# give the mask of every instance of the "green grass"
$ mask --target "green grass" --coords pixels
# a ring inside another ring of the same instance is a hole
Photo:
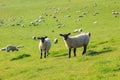
[[[119,8],[120,1],[118,0],[81,0],[71,0],[69,3],[69,0],[14,0],[0,0],[0,48],[2,48],[9,44],[16,45],[16,46],[21,45],[25,46],[17,52],[11,52],[7,53],[6,51],[0,51],[0,80],[56,80],[119,80],[120,76],[120,45],[119,47],[120,41],[119,35],[120,33],[120,14],[116,15],[111,14],[113,10],[120,12],[120,6]],[[91,36],[90,43],[88,46],[87,53],[82,57],[82,48],[77,49],[77,57],[73,57],[73,52],[70,60],[68,57],[68,51],[64,44],[63,39],[58,35],[61,33],[66,33],[70,32],[74,35],[78,34],[72,32],[77,28],[82,28],[84,32],[91,32]],[[39,40],[32,40],[33,35],[39,36],[43,36],[47,35],[50,39],[52,43],[52,48],[51,46],[50,55],[45,59],[39,59],[39,51],[38,46]],[[45,18],[45,22],[40,23],[36,22],[37,26],[29,26],[30,23],[39,18],[39,16],[43,16]],[[54,38],[60,39],[58,44],[53,43]],[[58,28],[57,24],[64,24],[64,27]],[[17,25],[18,23],[23,24],[24,27]],[[97,16],[92,16],[97,12],[100,13],[95,15]],[[98,6],[93,6],[95,2]],[[55,14],[56,18],[51,17]],[[82,15],[84,17],[78,17]],[[58,22],[55,21],[58,19]]]

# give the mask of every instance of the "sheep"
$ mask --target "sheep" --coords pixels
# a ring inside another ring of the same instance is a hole
[[[51,43],[49,37],[48,39],[46,35],[45,37],[39,37],[41,38],[37,37],[37,39],[40,39],[39,45],[40,55],[40,59],[42,59],[42,53],[44,50],[44,58],[46,58],[46,54],[48,56],[49,51],[51,47]]]
[[[54,40],[54,44],[57,44],[58,43],[58,39],[56,37]]]
[[[72,32],[74,33],[77,33],[82,32],[82,31],[81,27],[80,29],[76,29]]]
[[[67,33],[69,34],[60,34],[60,36],[62,36],[64,40],[64,42],[66,46],[69,50],[69,59],[71,56],[71,49],[74,48],[74,56],[76,56],[76,48],[83,47],[84,49],[82,53],[83,56],[86,52],[87,46],[89,42],[90,36],[92,34],[88,33],[82,33],[78,35],[70,37],[68,36],[72,33]]]
[[[120,14],[120,12],[114,11],[112,11],[112,14]]]
[[[37,37],[36,36],[32,36],[32,39],[35,40],[36,40]]]
[[[11,52],[18,51],[19,51],[18,48],[23,48],[25,46],[17,46],[9,45],[4,48],[1,48],[2,52],[3,51],[7,50],[7,52],[13,51]]]

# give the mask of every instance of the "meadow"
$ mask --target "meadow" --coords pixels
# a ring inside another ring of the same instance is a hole
[[[118,0],[0,0],[0,48],[6,47],[8,45],[21,45],[25,46],[18,51],[12,52],[0,51],[0,80],[119,80],[120,78],[120,45],[119,47],[120,42],[120,5],[119,7],[120,1]],[[77,49],[77,55],[75,58],[72,51],[72,56],[69,60],[68,55],[68,51],[64,44],[62,37],[59,36],[60,33],[71,33],[71,37],[72,36],[80,33],[73,33],[74,29],[82,28],[83,32],[90,32],[91,34],[90,42],[87,49],[87,53],[85,55],[81,55],[83,48]],[[40,59],[39,50],[38,48],[39,40],[33,40],[32,37],[34,35],[39,36],[48,36],[52,43],[52,47],[51,47],[49,56],[45,59]],[[57,45],[53,43],[54,38],[58,38],[59,41]],[[119,12],[119,14],[112,14],[112,10],[113,11]]]

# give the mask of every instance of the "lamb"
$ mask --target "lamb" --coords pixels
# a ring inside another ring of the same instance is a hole
[[[57,44],[58,43],[58,39],[56,37],[54,40],[54,44]]]
[[[42,53],[44,50],[44,58],[46,58],[46,54],[47,56],[51,47],[51,43],[49,37],[48,39],[46,35],[45,37],[39,37],[41,38],[38,37],[37,39],[40,39],[39,45],[40,55],[40,59],[42,59]]]
[[[25,46],[16,46],[18,47],[11,45],[6,46],[5,48],[1,48],[2,52],[3,51],[7,50],[7,52],[13,51],[11,52],[18,51],[19,51],[18,48],[23,48]]]
[[[60,34],[60,36],[62,36],[64,40],[64,42],[66,46],[69,50],[69,59],[71,56],[71,49],[74,48],[74,56],[76,56],[76,48],[83,47],[84,49],[82,53],[83,56],[86,52],[87,46],[89,42],[90,39],[90,35],[92,34],[88,33],[82,33],[78,35],[70,37],[68,36],[72,33],[67,33],[69,34]]]

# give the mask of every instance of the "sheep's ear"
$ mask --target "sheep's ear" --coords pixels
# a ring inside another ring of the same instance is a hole
[[[47,38],[47,36],[44,37]]]
[[[68,33],[69,36],[71,33]]]
[[[58,34],[61,36],[63,36],[63,34]]]
[[[42,39],[39,37],[37,37],[37,39]]]

